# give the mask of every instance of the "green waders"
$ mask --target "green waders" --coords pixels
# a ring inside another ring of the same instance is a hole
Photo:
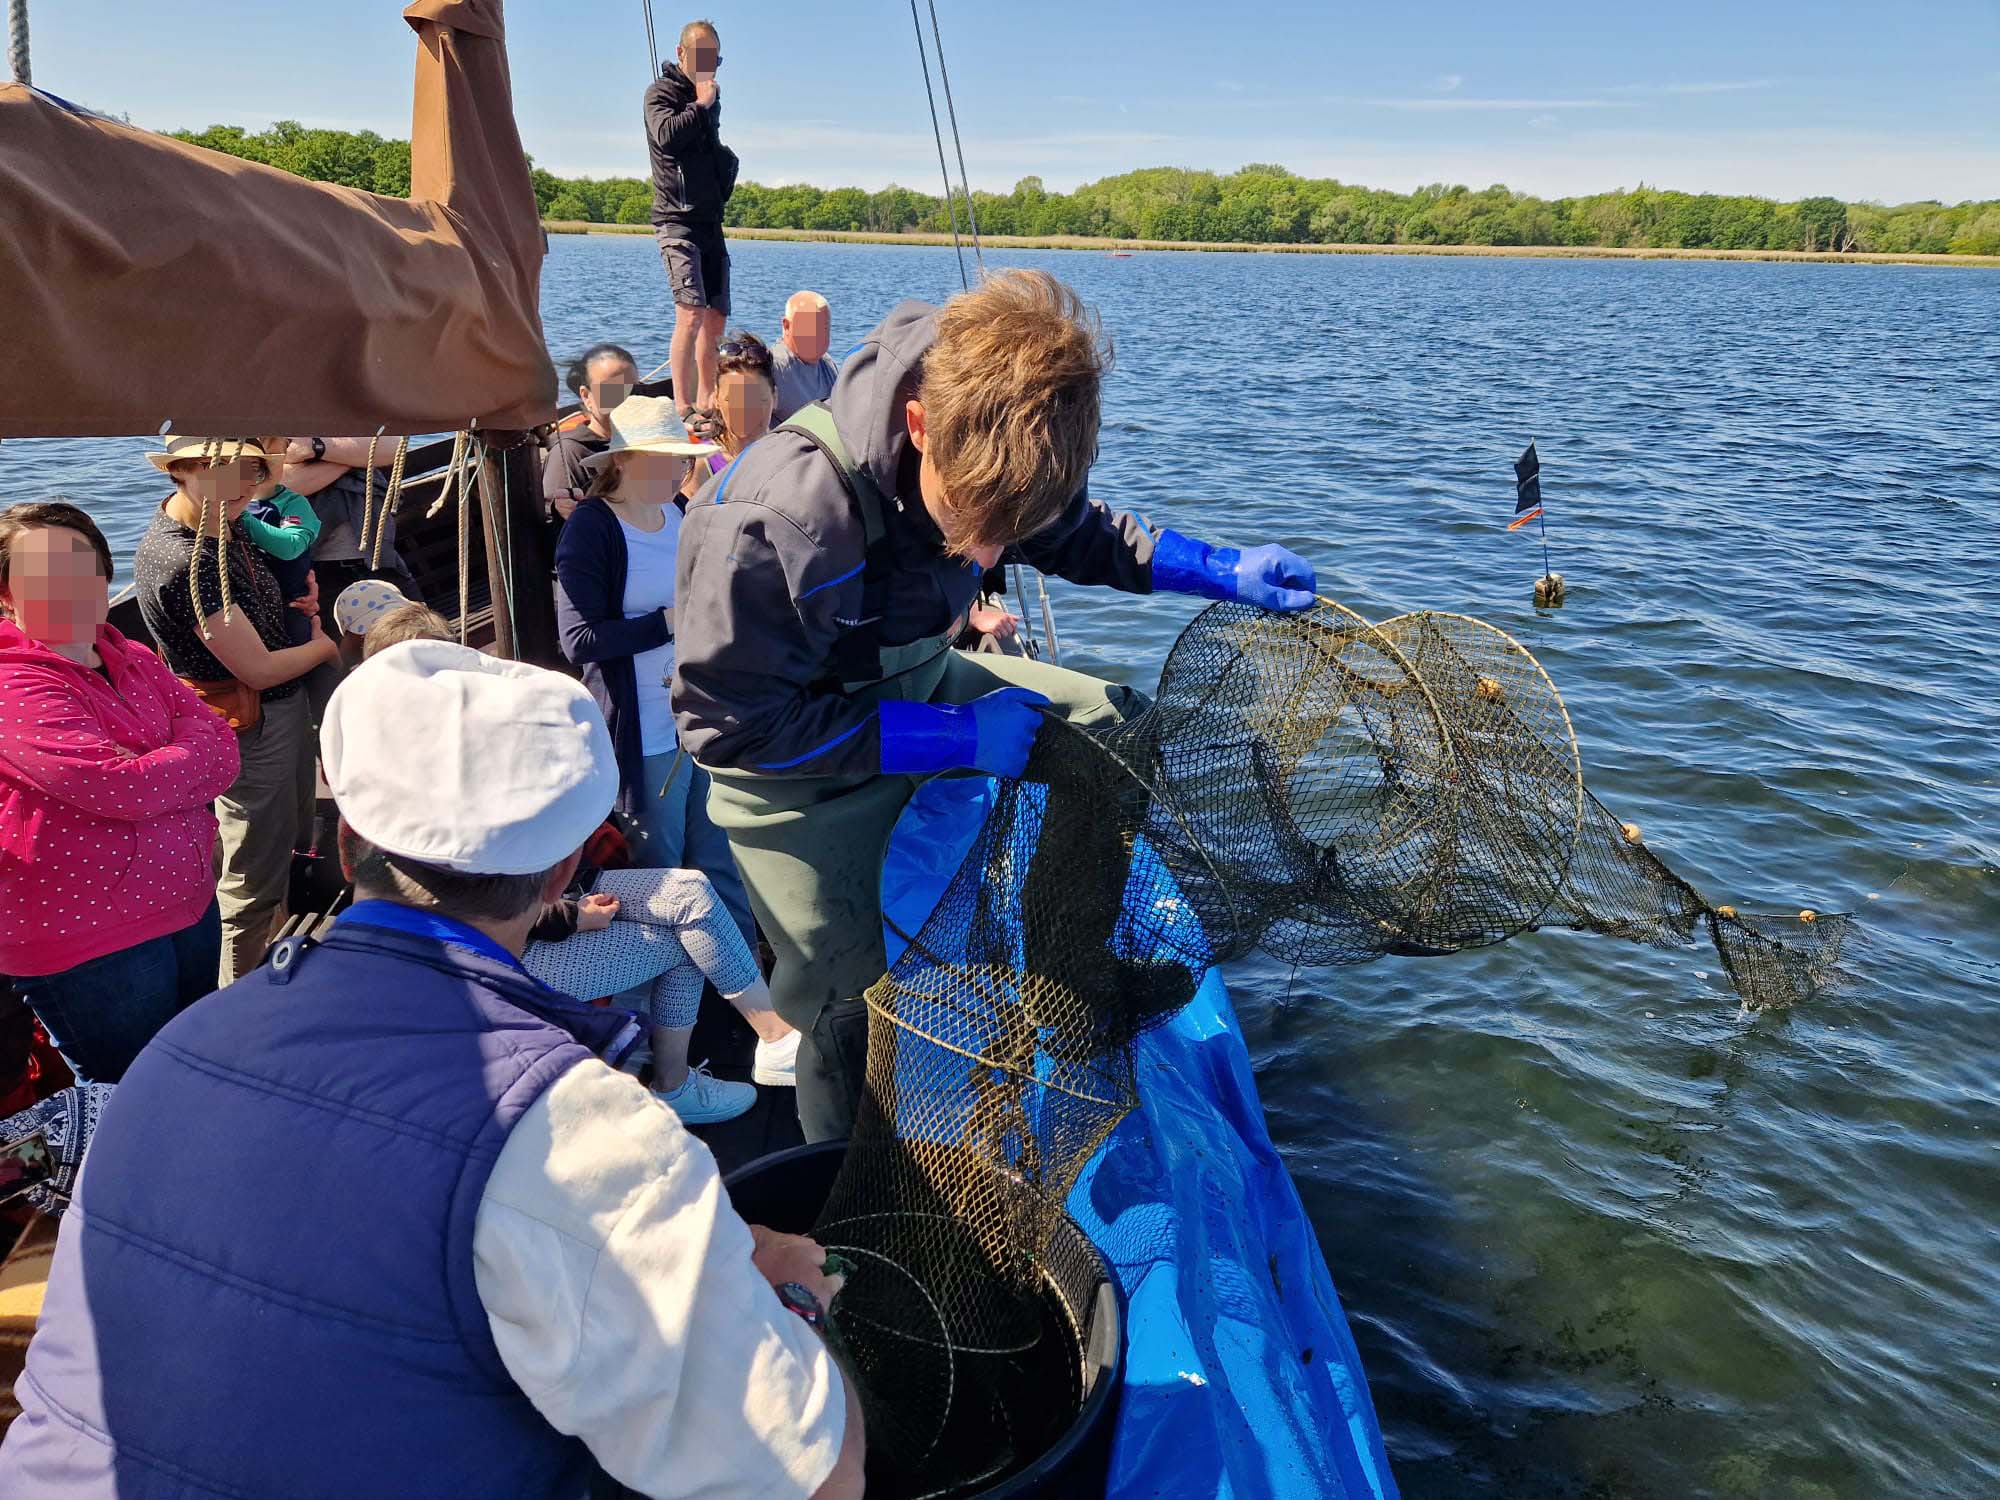
[[[886,970],[880,878],[890,831],[922,778],[898,774],[782,777],[711,768],[710,814],[727,837],[759,923],[776,954],[770,987],[776,1011],[802,1033],[797,1067],[799,1116],[807,1141],[841,1139],[851,1133],[865,1078],[867,1023],[863,994]],[[1072,721],[1087,725],[1118,721],[1145,706],[1143,694],[1080,673],[1022,658],[951,650],[957,625],[949,633],[902,646],[877,648],[872,672],[843,675],[841,691],[858,701],[907,700],[961,705],[1004,686],[1021,686],[1042,694]],[[883,500],[866,476],[849,463],[823,407],[808,407],[785,424],[811,435],[848,481],[872,542],[882,533]]]

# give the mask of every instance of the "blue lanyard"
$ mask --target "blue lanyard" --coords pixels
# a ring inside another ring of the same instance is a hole
[[[352,922],[358,925],[382,928],[422,937],[466,949],[525,973],[518,959],[487,935],[464,923],[436,912],[418,909],[387,900],[369,899],[356,902],[336,918],[335,926]]]

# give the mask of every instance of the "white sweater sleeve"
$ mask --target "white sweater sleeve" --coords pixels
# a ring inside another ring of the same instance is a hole
[[[727,1201],[713,1157],[642,1085],[594,1060],[571,1069],[516,1123],[488,1181],[475,1224],[476,1285],[508,1373],[553,1427],[583,1440],[604,1469],[621,1483],[651,1497],[809,1496],[834,1470],[845,1430],[845,1395],[840,1373],[817,1334],[784,1307],[752,1263],[749,1229]]]

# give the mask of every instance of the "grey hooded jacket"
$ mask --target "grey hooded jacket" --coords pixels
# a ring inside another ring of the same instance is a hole
[[[847,697],[828,685],[835,641],[861,614],[865,543],[862,520],[826,457],[803,436],[778,430],[752,445],[688,505],[679,545],[673,704],[683,746],[705,767],[796,777],[879,772],[881,756],[875,704]],[[903,405],[916,391],[922,358],[935,337],[936,306],[905,300],[845,359],[828,405],[848,453],[892,502],[885,517],[896,559],[879,625],[882,646],[906,644],[944,632],[975,601],[980,575],[975,565],[946,555],[940,533],[920,500],[917,453],[909,442]],[[1078,583],[1109,585],[1135,594],[1151,592],[1152,529],[1140,517],[1111,511],[1081,492],[1053,527],[1009,552],[1009,557]]]

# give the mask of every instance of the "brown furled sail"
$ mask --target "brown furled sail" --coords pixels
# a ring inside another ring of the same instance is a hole
[[[69,108],[53,97],[16,85],[0,86],[0,327],[11,357],[0,362],[0,436],[103,436],[156,433],[168,420],[179,433],[417,434],[467,428],[521,430],[553,419],[555,383],[537,309],[544,239],[513,113],[501,0],[418,0],[402,13],[418,37],[412,136],[412,199],[405,200],[319,183]]]

